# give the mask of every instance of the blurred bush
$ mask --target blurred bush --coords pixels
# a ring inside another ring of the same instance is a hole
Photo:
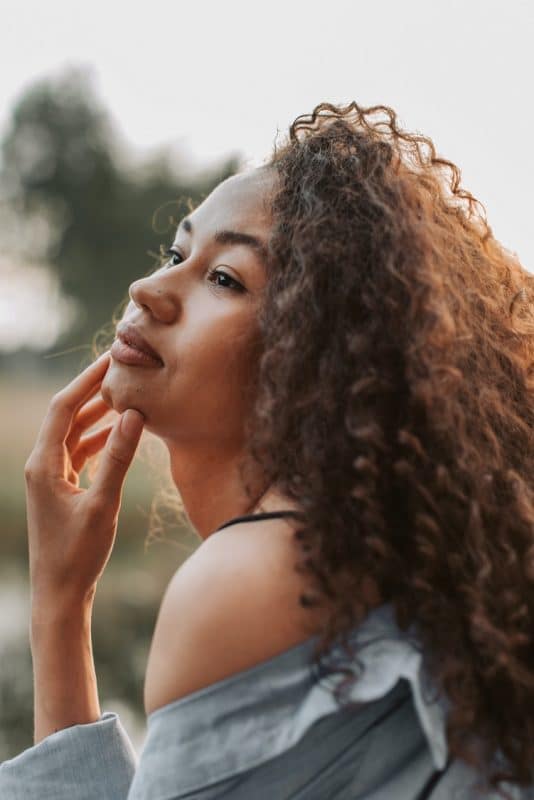
[[[9,281],[14,270],[27,268],[28,281],[35,275],[29,268],[49,271],[76,310],[68,328],[53,345],[40,351],[22,350],[10,354],[0,340],[0,451],[2,457],[0,563],[0,761],[13,756],[32,744],[33,710],[32,672],[28,636],[29,595],[23,470],[51,396],[90,362],[93,338],[127,297],[128,284],[156,267],[160,244],[170,245],[176,223],[221,181],[239,169],[238,159],[233,156],[212,173],[185,180],[168,152],[161,150],[157,157],[136,167],[127,160],[108,114],[95,95],[88,73],[75,68],[56,80],[42,80],[26,90],[16,104],[0,148],[0,239],[2,243],[0,278]],[[117,538],[111,560],[98,587],[93,624],[93,645],[103,711],[117,707],[143,728],[143,681],[150,640],[162,594],[172,574],[200,542],[172,503],[159,511],[159,530],[166,539],[147,542],[153,499],[169,478],[164,459],[151,459],[148,440],[127,476]],[[19,324],[32,324],[30,307]]]
[[[61,292],[73,302],[77,311],[68,329],[54,345],[52,352],[81,347],[88,349],[95,332],[111,320],[113,312],[126,297],[129,283],[157,267],[161,244],[170,245],[177,222],[221,181],[239,170],[239,158],[233,155],[213,171],[193,179],[181,176],[177,157],[171,155],[171,150],[160,149],[155,157],[140,164],[129,161],[108,114],[96,96],[89,73],[80,69],[71,69],[56,80],[45,79],[29,87],[16,103],[0,148],[0,222],[3,259],[10,255],[22,263],[48,268],[59,280]],[[61,369],[69,371],[76,370],[80,363],[79,350],[77,357],[61,360]]]
[[[111,563],[98,586],[93,619],[93,647],[102,711],[128,709],[135,726],[130,732],[138,736],[144,727],[143,684],[150,642],[162,594],[168,581],[182,560],[172,543],[152,545],[152,553],[144,555],[132,548],[129,565]],[[26,576],[22,574],[15,580],[13,574],[8,581],[3,575],[0,598],[4,604],[1,614],[14,613],[13,604],[17,604],[16,615],[19,625],[17,633],[10,625],[9,637],[0,625],[0,635],[3,641],[0,645],[0,761],[13,757],[33,744],[33,698],[32,667],[28,633],[28,601],[29,589]]]

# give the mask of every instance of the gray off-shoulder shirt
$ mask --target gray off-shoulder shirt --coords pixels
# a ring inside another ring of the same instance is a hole
[[[448,700],[437,693],[426,670],[414,629],[402,632],[396,624],[390,604],[373,609],[362,624],[352,630],[349,641],[359,649],[352,663],[339,645],[332,647],[329,662],[337,665],[335,672],[317,670],[311,659],[317,635],[272,658],[193,693],[152,712],[147,718],[147,733],[139,760],[116,713],[106,711],[95,723],[76,725],[57,732],[0,765],[0,800],[198,800],[405,800],[467,800],[474,797],[475,773],[461,761],[448,758],[445,728]],[[339,707],[332,691],[349,666],[358,677],[344,700],[358,701],[357,708]],[[533,800],[534,789],[511,792],[516,800]],[[497,800],[497,794],[485,792],[484,800]]]

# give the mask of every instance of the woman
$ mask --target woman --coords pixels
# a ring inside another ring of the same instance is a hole
[[[223,181],[180,225],[163,268],[135,282],[112,348],[53,398],[26,469],[32,606],[31,638],[35,683],[35,745],[0,767],[1,798],[286,798],[377,798],[532,797],[534,775],[534,598],[533,397],[534,330],[528,320],[534,278],[494,239],[474,198],[460,187],[458,168],[437,156],[430,139],[400,130],[391,108],[323,105],[292,123],[288,139],[265,166]],[[116,713],[100,711],[89,629],[93,597],[113,545],[122,485],[144,427],[163,439],[169,451],[171,474],[202,543],[171,580],[161,605],[148,660],[145,688],[148,735],[138,763]],[[79,489],[78,477],[88,458],[101,451],[101,462],[90,489]],[[86,433],[112,406],[120,421],[95,433]]]

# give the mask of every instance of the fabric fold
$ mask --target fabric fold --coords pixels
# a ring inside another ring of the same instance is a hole
[[[7,800],[95,800],[121,800],[126,798],[137,766],[137,758],[129,738],[117,715],[112,712],[105,712],[97,722],[76,725],[57,731],[15,757],[0,764],[0,799]]]
[[[184,797],[205,800],[222,796],[263,799],[273,797],[320,799],[327,790],[332,798],[343,797],[343,788],[365,792],[360,796],[381,798],[380,787],[392,780],[422,787],[435,770],[443,770],[447,757],[445,726],[448,704],[445,697],[437,696],[424,664],[414,627],[407,631],[399,630],[390,604],[372,610],[362,624],[352,630],[347,638],[356,655],[352,659],[339,644],[333,646],[317,671],[312,655],[320,636],[314,636],[272,658],[190,694],[149,714],[147,734],[138,764],[133,747],[115,712],[105,712],[97,722],[61,730],[0,766],[0,797],[4,800],[95,800],[169,800]],[[348,667],[358,678],[342,698],[358,705],[356,709],[338,703],[333,691]]]
[[[316,723],[339,712],[341,708],[333,694],[333,688],[340,675],[337,671],[317,679],[314,673],[312,655],[319,636],[315,636],[277,656],[171,703],[153,712],[148,718],[148,730],[140,761],[141,770],[132,783],[132,800],[145,800],[142,774],[155,776],[154,797],[171,797],[173,783],[167,765],[173,764],[172,774],[179,777],[180,796],[255,768],[295,747]],[[351,633],[348,641],[358,649],[357,666],[360,673],[347,698],[363,705],[353,713],[351,736],[355,740],[392,710],[400,695],[394,691],[401,678],[407,682],[416,715],[436,769],[442,769],[446,762],[447,752],[444,726],[447,706],[445,698],[429,702],[427,688],[430,679],[425,675],[421,652],[413,631],[403,632],[397,628],[391,605],[384,605],[372,611],[363,623]],[[339,645],[332,649],[332,661],[347,667],[347,656]]]

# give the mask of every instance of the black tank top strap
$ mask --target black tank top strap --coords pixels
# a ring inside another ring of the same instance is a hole
[[[261,512],[260,513],[244,515],[235,517],[227,521],[217,528],[214,532],[216,532],[229,525],[241,522],[256,520],[279,517],[290,515],[298,517],[302,516],[301,512],[290,510],[285,510],[281,511]]]

